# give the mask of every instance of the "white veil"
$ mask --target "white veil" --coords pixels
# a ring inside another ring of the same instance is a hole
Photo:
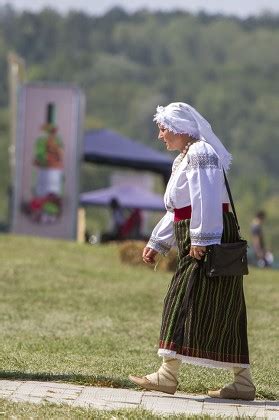
[[[228,171],[232,160],[232,156],[212,130],[211,126],[207,120],[194,108],[188,104],[182,102],[170,103],[167,107],[159,106],[157,107],[157,111],[153,120],[175,134],[188,134],[193,137],[210,144],[217,154],[225,170]]]

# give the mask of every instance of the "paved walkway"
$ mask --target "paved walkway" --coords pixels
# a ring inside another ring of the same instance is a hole
[[[0,398],[4,398],[16,402],[42,403],[46,401],[59,404],[64,403],[74,406],[85,407],[91,407],[95,409],[105,410],[109,410],[125,408],[143,408],[161,414],[181,413],[188,414],[208,414],[214,416],[221,415],[233,417],[234,416],[255,416],[258,418],[279,419],[279,402],[259,400],[251,402],[212,399],[203,395],[192,395],[178,392],[173,396],[156,392],[142,391],[138,391],[127,389],[103,388],[93,387],[54,382],[24,381],[0,380]]]

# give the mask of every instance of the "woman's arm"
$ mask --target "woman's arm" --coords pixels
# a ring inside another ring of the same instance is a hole
[[[192,211],[192,216],[190,226],[191,245],[204,247],[213,244],[220,244],[223,230],[223,222],[222,201],[224,177],[221,165],[218,157],[212,148],[203,142],[198,142],[200,143],[191,148],[188,154],[188,162],[186,174],[188,178]]]
[[[147,245],[147,247],[152,249],[164,255],[166,255],[171,248],[171,247],[175,245],[175,239],[173,226],[174,216],[172,212],[167,211],[163,218],[160,220],[153,230],[151,236]]]

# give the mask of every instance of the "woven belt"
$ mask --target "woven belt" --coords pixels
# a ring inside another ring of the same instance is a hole
[[[174,209],[174,222],[178,222],[186,219],[190,219],[191,217],[192,212],[192,208],[191,206],[187,206],[179,209]],[[223,212],[229,212],[229,203],[224,203],[222,204]]]

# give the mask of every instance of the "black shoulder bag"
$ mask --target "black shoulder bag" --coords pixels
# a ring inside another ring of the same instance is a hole
[[[234,215],[238,230],[239,236],[239,241],[232,243],[224,243],[211,245],[207,246],[204,263],[205,265],[205,272],[208,277],[225,276],[240,276],[248,274],[247,251],[247,241],[242,239],[240,233],[240,228],[237,217],[228,181],[224,170],[225,183],[228,193],[232,210]]]

